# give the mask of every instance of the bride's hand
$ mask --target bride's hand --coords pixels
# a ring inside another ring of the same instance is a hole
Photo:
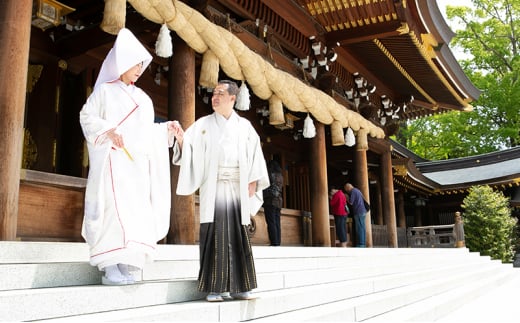
[[[106,134],[108,138],[112,141],[113,146],[120,148],[124,147],[124,143],[122,135],[117,133],[115,128],[112,129],[110,129]]]
[[[176,121],[172,121],[168,122],[168,131],[175,136],[176,140],[180,143],[178,144],[182,144],[183,139],[184,131],[182,128],[182,127],[179,122],[175,120]]]

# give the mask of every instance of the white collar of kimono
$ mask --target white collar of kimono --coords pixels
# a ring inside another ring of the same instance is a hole
[[[119,32],[112,48],[107,55],[101,67],[101,69],[95,84],[95,88],[99,85],[107,82],[111,82],[118,79],[123,74],[131,68],[141,62],[143,62],[142,71],[146,70],[147,66],[151,63],[152,57],[150,54],[129,29],[123,28]]]
[[[216,112],[214,113],[216,117],[216,121],[218,126],[221,127],[226,125],[235,124],[238,122],[238,117],[237,113],[233,110],[229,118],[227,119],[222,115]]]

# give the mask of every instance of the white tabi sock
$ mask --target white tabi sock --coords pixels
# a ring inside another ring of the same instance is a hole
[[[105,277],[110,280],[114,282],[118,282],[122,281],[126,279],[121,272],[118,267],[118,265],[112,265],[104,268],[105,273]]]
[[[118,264],[117,266],[120,272],[123,276],[128,276],[130,274],[128,269],[128,265],[126,264]]]
[[[118,264],[117,266],[121,274],[130,282],[134,282],[135,280],[133,276],[129,271],[129,266],[126,264]]]

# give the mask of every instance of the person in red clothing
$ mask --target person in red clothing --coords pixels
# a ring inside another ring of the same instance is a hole
[[[346,220],[348,215],[347,198],[346,194],[340,189],[336,187],[331,187],[330,210],[334,217],[337,237],[340,242],[340,247],[347,247],[347,237]]]

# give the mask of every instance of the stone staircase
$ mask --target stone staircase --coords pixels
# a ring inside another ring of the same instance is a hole
[[[460,301],[474,298],[504,283],[517,273],[513,267],[469,251],[464,248],[393,248],[365,248],[275,247],[253,246],[259,288],[255,291],[256,299],[248,301],[228,301],[220,303],[209,303],[204,300],[205,294],[197,292],[198,245],[159,245],[157,262],[146,267],[140,274],[140,283],[124,286],[100,286],[101,273],[88,264],[88,247],[82,243],[44,242],[10,242],[2,241],[0,247],[0,321],[31,321],[38,320],[61,321],[247,321],[279,320],[284,321],[434,321],[451,312]]]

